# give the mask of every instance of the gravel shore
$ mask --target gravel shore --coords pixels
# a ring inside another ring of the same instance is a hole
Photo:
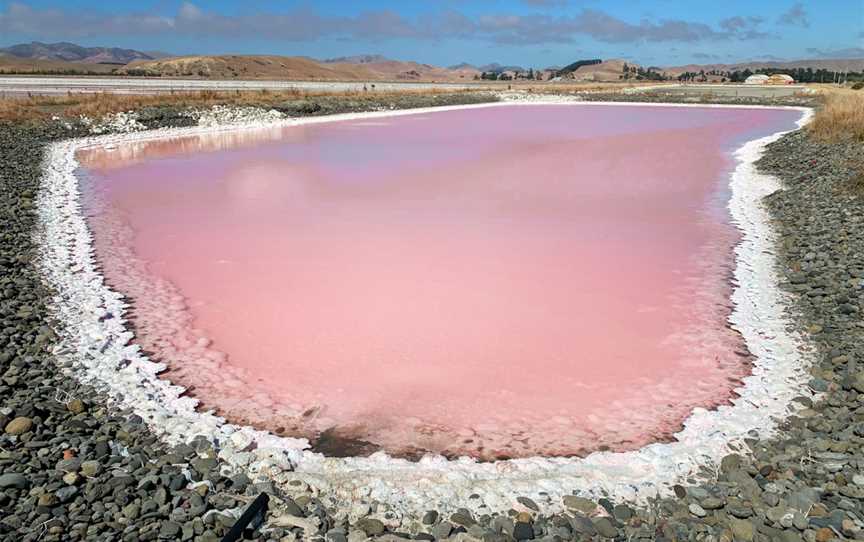
[[[851,163],[864,158],[861,145],[822,145],[801,133],[791,133],[772,145],[759,163],[761,171],[780,177],[787,187],[766,200],[782,242],[777,251],[785,289],[794,294],[796,322],[815,339],[820,353],[809,386],[819,394],[817,402],[801,397],[805,408],[784,423],[784,438],[748,443],[753,452],[725,457],[711,484],[675,488],[676,498],[659,500],[643,510],[601,499],[597,502],[576,496],[563,499],[567,514],[547,515],[535,501],[514,496],[514,508],[505,514],[473,516],[467,509],[445,516],[434,510],[417,519],[410,535],[405,523],[391,521],[385,503],[358,504],[350,510],[327,510],[313,493],[292,498],[268,484],[253,484],[245,473],[227,470],[210,444],[203,441],[173,448],[164,447],[137,417],[114,407],[99,391],[79,384],[50,354],[56,336],[45,306],[49,295],[34,265],[35,204],[44,149],[52,141],[85,135],[90,128],[80,123],[51,122],[31,125],[0,125],[0,429],[0,538],[33,540],[218,540],[250,500],[263,491],[273,496],[266,524],[250,535],[261,540],[314,539],[338,542],[380,538],[511,540],[595,540],[816,541],[864,539],[864,323],[864,194],[853,185]],[[377,104],[334,99],[288,102],[279,111],[292,116],[489,101],[491,97],[474,94],[409,97]],[[140,112],[136,120],[147,128],[190,125],[197,121],[177,109],[157,108]]]

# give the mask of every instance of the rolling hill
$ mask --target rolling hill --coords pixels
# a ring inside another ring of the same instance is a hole
[[[293,57],[269,55],[217,55],[213,56],[188,56],[132,62],[116,73],[123,74],[171,77],[195,77],[221,79],[344,80],[362,80],[377,81],[392,80],[449,82],[472,80],[477,71],[469,68],[454,70],[413,62],[397,61],[375,56],[337,58],[322,62],[305,57]]]
[[[732,64],[692,64],[662,68],[669,75],[676,76],[684,72],[715,71],[732,71],[749,69],[752,71],[763,68],[770,69],[796,69],[800,68],[825,69],[831,71],[864,71],[864,59],[815,59],[811,60],[779,61],[755,61]]]
[[[97,64],[102,63],[107,64],[124,65],[136,60],[152,60],[166,55],[162,53],[147,53],[131,49],[126,49],[111,47],[85,47],[72,43],[65,42],[51,43],[34,42],[14,45],[0,49],[0,53],[21,59],[64,62],[70,62],[86,64]]]

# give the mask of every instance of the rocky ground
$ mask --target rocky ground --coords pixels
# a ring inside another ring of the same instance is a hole
[[[167,450],[134,415],[110,407],[98,391],[78,385],[69,367],[59,367],[48,353],[55,335],[45,305],[48,294],[34,267],[35,198],[39,185],[41,156],[47,142],[84,134],[87,126],[52,122],[32,125],[0,125],[0,447],[0,538],[8,540],[216,540],[225,533],[243,507],[261,492],[271,493],[273,506],[265,524],[249,535],[262,540],[311,539],[339,542],[378,539],[591,540],[818,541],[864,539],[864,325],[864,192],[854,181],[853,163],[864,158],[861,144],[822,145],[797,132],[773,144],[759,165],[763,171],[780,176],[788,187],[767,201],[783,239],[778,251],[786,289],[795,294],[794,313],[819,346],[819,359],[809,386],[823,395],[786,422],[784,438],[769,442],[751,442],[752,454],[725,457],[715,481],[695,487],[675,487],[675,498],[659,500],[644,510],[602,500],[595,502],[575,496],[563,500],[568,513],[548,516],[530,499],[519,498],[513,510],[497,516],[474,517],[466,510],[445,517],[431,510],[422,517],[423,532],[410,534],[387,528],[387,508],[383,503],[360,504],[362,519],[349,525],[346,510],[327,510],[312,496],[291,499],[268,484],[252,484],[244,474],[225,471],[210,446],[201,441]],[[408,101],[354,104],[330,99],[285,104],[283,110],[293,115],[344,112],[359,109],[443,105],[441,97],[413,97]],[[140,112],[136,120],[148,128],[189,124],[193,121],[181,111],[163,108]],[[457,95],[449,95],[445,101],[459,104]]]
[[[671,90],[658,89],[631,93],[621,92],[596,92],[588,91],[576,93],[585,101],[606,101],[629,102],[658,103],[681,103],[743,105],[807,106],[814,106],[818,104],[818,98],[813,94],[804,94],[788,96],[767,97],[747,96],[731,96],[707,93],[701,94],[687,94]]]

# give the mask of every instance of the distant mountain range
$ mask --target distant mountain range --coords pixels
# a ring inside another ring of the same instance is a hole
[[[323,63],[331,64],[335,63],[356,64],[367,64],[387,62],[390,62],[394,60],[379,54],[366,54],[364,55],[345,56],[327,59],[323,60]]]
[[[105,74],[240,79],[357,80],[380,81],[389,80],[442,81],[469,81],[479,77],[481,73],[528,72],[523,66],[494,63],[476,66],[466,62],[444,68],[415,62],[394,60],[379,54],[365,54],[317,60],[306,57],[267,55],[214,55],[172,56],[165,53],[110,47],[86,47],[67,42],[47,43],[34,42],[0,48],[0,72],[12,73]],[[655,68],[659,72],[675,77],[686,72],[726,72],[738,70],[811,68],[835,71],[864,71],[864,59],[815,59],[792,61],[760,61],[731,64],[697,64]],[[583,81],[619,81],[625,64],[632,68],[639,66],[635,62],[616,59],[576,61],[564,67],[534,67],[534,70]]]
[[[85,47],[72,43],[65,42],[51,43],[34,42],[24,44],[19,44],[4,48],[0,48],[0,53],[18,58],[25,59],[59,61],[92,64],[113,64],[124,65],[136,60],[152,60],[168,56],[164,53],[152,52],[144,52],[131,49],[126,49],[111,47]]]
[[[527,69],[520,66],[512,65],[504,65],[497,63],[493,63],[477,66],[467,63],[456,64],[447,68],[453,70],[475,70],[481,72],[494,73],[499,74],[507,71],[520,72],[527,71]]]

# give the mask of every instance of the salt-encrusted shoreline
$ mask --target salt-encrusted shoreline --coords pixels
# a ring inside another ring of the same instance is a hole
[[[450,510],[463,507],[478,513],[508,510],[520,495],[530,497],[547,511],[561,510],[563,496],[574,493],[644,503],[649,498],[670,493],[672,485],[696,478],[704,466],[714,469],[725,454],[746,449],[743,439],[774,436],[777,420],[792,412],[791,399],[802,394],[808,361],[803,339],[786,330],[793,329],[785,314],[786,300],[778,288],[771,251],[774,241],[766,213],[759,201],[778,186],[775,180],[756,172],[753,164],[767,144],[782,135],[778,134],[747,143],[735,153],[739,163],[732,176],[731,215],[744,234],[736,252],[734,310],[731,321],[756,357],[752,376],[747,377],[735,403],[710,412],[697,408],[673,443],[655,444],[630,453],[596,453],[584,459],[533,458],[480,464],[467,459],[450,462],[442,458],[426,458],[415,464],[379,453],[367,458],[331,459],[303,450],[306,443],[227,424],[212,415],[195,412],[195,400],[181,396],[183,390],[155,376],[163,366],[149,362],[130,342],[133,335],[126,330],[121,297],[106,287],[93,258],[90,235],[79,209],[74,150],[93,145],[114,145],[137,140],[260,127],[261,122],[220,127],[162,130],[66,141],[52,145],[47,159],[45,181],[38,199],[43,253],[39,264],[58,293],[52,308],[66,325],[56,355],[81,366],[81,379],[101,387],[120,404],[133,408],[163,439],[177,444],[200,434],[215,442],[225,463],[262,477],[270,477],[289,489],[298,478],[316,489],[324,502],[336,506],[371,500],[390,503],[400,514],[416,515],[428,509]],[[278,121],[286,125],[431,112],[452,107],[339,115],[320,118]],[[499,103],[456,107],[495,107]],[[801,125],[809,118],[809,110],[803,110]]]

